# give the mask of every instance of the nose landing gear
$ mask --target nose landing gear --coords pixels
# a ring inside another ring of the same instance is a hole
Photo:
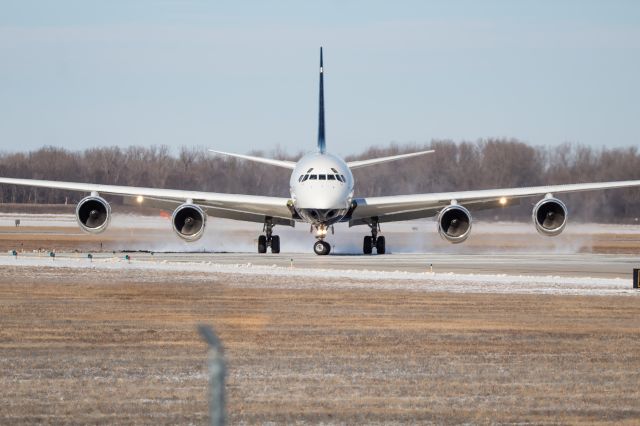
[[[330,244],[323,240],[327,234],[328,230],[326,225],[316,225],[316,236],[317,240],[314,244],[313,248],[315,253],[318,255],[329,255],[331,248]]]
[[[365,236],[363,242],[363,254],[372,254],[373,250],[375,246],[377,254],[386,254],[386,241],[384,236],[378,236],[378,232],[380,232],[380,227],[377,219],[373,219],[371,223],[368,224],[371,230],[371,236]]]
[[[321,240],[319,240],[314,243],[314,252],[318,255],[328,255],[330,252],[330,244],[325,241]]]
[[[272,230],[275,225],[268,219],[264,224],[263,229],[264,235],[260,235],[258,238],[258,253],[263,254],[267,252],[267,248],[270,247],[273,254],[280,253],[280,239],[278,235],[272,235]]]

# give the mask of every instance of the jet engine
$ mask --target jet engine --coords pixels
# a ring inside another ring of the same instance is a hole
[[[532,218],[536,228],[539,233],[546,236],[555,236],[561,233],[565,228],[567,221],[567,209],[563,202],[554,198],[544,198],[533,207]]]
[[[441,210],[437,217],[438,225],[438,232],[442,238],[452,243],[463,243],[468,237],[471,230],[472,220],[469,211],[465,208],[459,205],[451,205]]]
[[[188,203],[184,203],[175,209],[172,215],[172,225],[174,230],[179,237],[187,241],[195,241],[202,237],[205,229],[206,221],[207,217],[203,209],[196,205]]]
[[[111,214],[111,208],[109,203],[104,199],[96,195],[92,195],[84,198],[79,202],[76,208],[76,218],[79,225],[82,230],[89,233],[96,234],[100,233],[106,230],[110,222]]]

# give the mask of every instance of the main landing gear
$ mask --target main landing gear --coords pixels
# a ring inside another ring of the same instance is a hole
[[[264,235],[260,235],[258,238],[258,253],[262,254],[267,252],[267,248],[270,247],[273,254],[280,253],[280,239],[278,235],[272,235],[272,230],[275,225],[270,221],[265,221],[263,229]]]
[[[386,254],[386,242],[384,236],[378,236],[378,232],[380,232],[380,228],[379,224],[377,220],[373,220],[372,222],[368,224],[371,230],[371,236],[365,236],[363,243],[363,254],[372,254],[373,250],[375,246],[377,254]]]

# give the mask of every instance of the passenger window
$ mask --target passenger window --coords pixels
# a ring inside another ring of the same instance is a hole
[[[319,174],[319,180],[326,180],[326,176],[325,174],[321,174],[320,176]]]
[[[312,174],[310,176],[309,174],[309,179],[312,180],[317,180],[317,175],[313,174]]]
[[[333,175],[327,175],[328,180],[335,180],[335,176]]]

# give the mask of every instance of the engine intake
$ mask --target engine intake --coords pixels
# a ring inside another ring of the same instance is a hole
[[[438,223],[438,232],[443,239],[452,243],[461,243],[465,241],[470,234],[472,222],[471,215],[467,209],[459,205],[450,205],[442,210],[439,214],[437,219]]]
[[[565,228],[567,221],[567,209],[563,202],[554,198],[545,198],[537,203],[533,209],[532,218],[536,228],[539,233],[546,236],[555,236],[561,233]]]
[[[184,203],[175,209],[172,215],[172,225],[174,230],[179,237],[187,241],[195,241],[202,237],[205,229],[206,221],[207,217],[203,209],[196,205],[188,203]]]
[[[82,199],[78,204],[76,208],[76,218],[79,225],[82,230],[89,233],[96,234],[100,233],[106,230],[110,222],[111,214],[111,208],[109,203],[104,199],[96,195],[92,195]]]

